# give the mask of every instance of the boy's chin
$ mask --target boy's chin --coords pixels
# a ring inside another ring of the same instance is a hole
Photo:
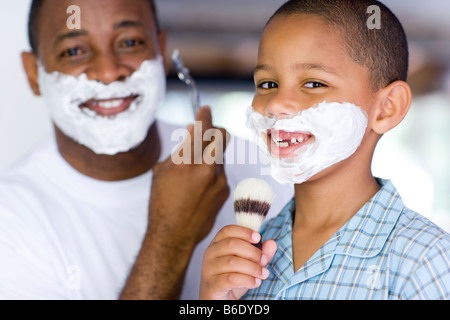
[[[303,182],[295,185],[304,185],[330,182],[331,180],[338,179],[339,175],[343,173],[343,167],[345,167],[345,161],[347,160],[343,160],[339,162],[330,166],[315,174]]]

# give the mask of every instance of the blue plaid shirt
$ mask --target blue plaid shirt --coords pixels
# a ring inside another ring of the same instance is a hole
[[[382,187],[376,195],[370,200],[296,272],[294,273],[292,249],[292,217],[295,212],[295,204],[293,199],[278,216],[266,222],[261,231],[264,240],[273,239],[277,242],[278,249],[273,259],[268,266],[270,273],[269,278],[263,281],[259,288],[248,291],[242,298],[247,299],[445,299],[450,298],[450,235],[422,216],[406,208],[393,184],[387,180],[378,180]]]

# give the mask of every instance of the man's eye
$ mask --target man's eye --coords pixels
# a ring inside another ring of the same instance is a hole
[[[63,57],[72,57],[78,55],[82,53],[82,50],[79,48],[72,48],[65,51],[60,55]]]
[[[304,85],[305,88],[317,88],[327,86],[319,82],[309,82]]]
[[[278,84],[274,82],[268,81],[260,83],[258,87],[264,89],[270,89],[277,88],[278,86]]]
[[[132,47],[142,44],[142,41],[140,41],[132,39],[133,40],[128,40],[124,41],[123,46],[124,47]]]

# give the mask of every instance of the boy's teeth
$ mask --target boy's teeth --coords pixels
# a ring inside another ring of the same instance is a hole
[[[289,142],[286,141],[282,142],[284,141],[280,138],[278,138],[272,137],[273,142],[279,147],[287,147],[289,146]],[[295,145],[304,142],[305,139],[302,137],[298,137],[300,138],[291,138],[290,143],[291,145]]]
[[[277,144],[278,144],[283,141],[281,140],[283,139],[277,138],[277,139],[274,137],[272,137],[273,142]]]

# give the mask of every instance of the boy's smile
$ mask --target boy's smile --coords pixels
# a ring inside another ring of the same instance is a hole
[[[282,130],[268,129],[266,134],[267,142],[271,154],[280,158],[284,158],[288,157],[295,156],[295,151],[309,143],[313,143],[314,139],[313,135],[309,133],[303,132],[289,132]]]
[[[276,17],[267,25],[261,40],[257,64],[254,75],[256,90],[252,105],[254,110],[266,116],[282,118],[280,116],[290,117],[323,101],[334,102],[349,102],[362,107],[370,117],[370,107],[374,100],[374,93],[371,88],[368,70],[352,60],[346,51],[340,33],[330,27],[319,17],[294,14],[289,16]],[[314,138],[310,133],[300,132],[286,132],[280,131],[276,133],[269,131],[267,135],[267,143],[272,155],[280,157],[287,157],[302,146],[314,142]]]

